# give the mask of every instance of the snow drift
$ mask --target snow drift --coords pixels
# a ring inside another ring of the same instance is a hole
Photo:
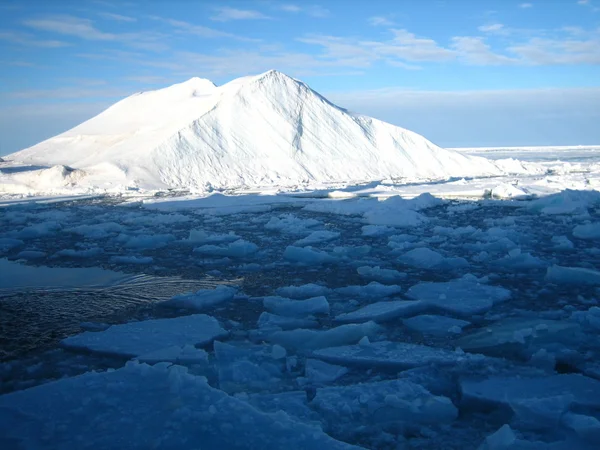
[[[134,94],[115,104],[97,116],[66,132],[9,156],[12,160],[30,164],[63,165],[84,170],[89,176],[88,181],[100,179],[93,173],[101,171],[103,181],[111,178],[144,188],[184,188],[196,190],[265,186],[292,186],[318,183],[371,181],[386,179],[445,179],[451,177],[499,175],[501,171],[496,165],[484,158],[468,156],[438,147],[418,134],[369,117],[351,113],[333,104],[301,82],[277,71],[270,71],[260,75],[240,78],[218,87],[208,80],[197,78],[159,90]]]

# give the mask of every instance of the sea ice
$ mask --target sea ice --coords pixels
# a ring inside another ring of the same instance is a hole
[[[152,249],[161,248],[165,246],[169,243],[175,240],[175,236],[171,234],[165,234],[149,235],[143,234],[132,236],[121,234],[117,239],[118,241],[123,242],[126,248],[141,249]]]
[[[136,358],[137,361],[150,364],[155,364],[161,362],[169,362],[174,364],[189,365],[208,365],[208,354],[205,350],[197,348],[190,344],[182,346],[174,346],[165,348],[141,355]]]
[[[276,231],[286,234],[301,235],[307,235],[312,232],[308,229],[321,224],[318,220],[312,219],[302,219],[290,214],[283,214],[278,217],[272,217],[265,225],[265,229]]]
[[[257,324],[260,329],[280,329],[285,330],[301,328],[315,328],[318,326],[318,322],[311,318],[303,318],[279,316],[268,312],[263,312],[259,317]]]
[[[344,296],[350,297],[373,298],[382,298],[395,295],[401,292],[402,290],[401,286],[395,285],[384,285],[374,281],[365,286],[355,285],[348,286],[335,289],[335,292]]]
[[[341,323],[357,323],[370,321],[379,322],[383,322],[395,319],[399,317],[409,317],[422,312],[427,308],[426,304],[420,301],[411,301],[399,300],[397,301],[384,301],[370,304],[355,311],[338,315],[334,320]]]
[[[446,336],[452,334],[460,334],[463,327],[470,325],[470,322],[438,315],[421,315],[409,318],[403,320],[403,324],[412,330],[425,334],[436,336]]]
[[[366,225],[362,227],[362,235],[366,237],[372,237],[383,236],[395,233],[397,231],[395,228],[381,225]]]
[[[455,352],[439,348],[400,342],[381,341],[366,346],[356,345],[351,345],[319,349],[313,352],[312,356],[330,363],[363,368],[379,368],[397,370],[403,370],[431,364],[446,365],[453,365],[459,361],[483,358],[482,356],[465,354],[464,352]]]
[[[546,281],[556,284],[579,285],[600,285],[600,272],[594,270],[578,267],[565,267],[554,265],[547,269],[546,278],[545,276]]]
[[[45,252],[32,250],[25,250],[18,253],[17,256],[18,259],[30,260],[34,260],[42,258],[46,256],[47,255]]]
[[[367,266],[362,266],[357,268],[357,272],[361,277],[373,280],[384,283],[388,282],[390,283],[397,282],[406,278],[406,273],[401,272],[391,269],[383,269],[378,266],[373,267]]]
[[[507,318],[491,324],[480,330],[475,331],[459,339],[457,343],[463,350],[505,357],[516,352],[518,356],[525,358],[530,357],[542,348],[555,351],[577,345],[583,338],[579,324],[572,321],[535,318]]]
[[[148,257],[136,256],[114,256],[110,258],[110,262],[117,264],[151,264],[153,261],[153,257],[147,256]]]
[[[221,285],[213,289],[202,289],[194,293],[183,294],[175,296],[169,300],[163,302],[164,305],[179,308],[184,308],[199,311],[208,309],[233,299],[237,291],[235,288]]]
[[[201,244],[203,245],[208,244],[220,244],[233,242],[241,239],[241,237],[232,232],[225,234],[212,234],[208,233],[204,230],[191,229],[188,238],[182,240],[181,242],[186,243],[198,245]]]
[[[305,363],[305,378],[307,382],[314,384],[326,384],[331,383],[348,373],[348,368],[341,366],[329,364],[320,360],[308,358]]]
[[[252,255],[258,251],[258,246],[253,243],[240,239],[225,245],[215,245],[209,244],[194,248],[193,252],[203,255],[228,257],[237,258],[243,258]]]
[[[310,404],[324,416],[325,420],[338,427],[342,424],[351,430],[357,425],[374,424],[381,425],[392,422],[404,422],[424,424],[430,424],[451,423],[459,413],[448,397],[435,396],[421,386],[405,380],[392,380],[370,383],[365,383],[353,385],[318,388],[316,395]]]
[[[316,427],[300,423],[285,414],[266,414],[247,403],[210,386],[204,377],[191,376],[184,367],[161,364],[150,366],[133,362],[116,371],[92,372],[5,395],[0,397],[0,445],[4,448],[18,447],[91,448],[114,448],[117,442],[119,448],[138,449],[156,448],[175,449],[198,449],[198,443],[207,448],[279,450],[283,448],[294,449],[351,449],[357,447],[335,440]]]
[[[303,299],[313,297],[324,296],[329,294],[331,290],[325,286],[310,283],[305,285],[297,286],[293,286],[281,287],[276,290],[277,294],[284,297],[296,299]]]
[[[302,247],[288,246],[283,253],[283,258],[289,261],[304,265],[316,265],[332,263],[338,260],[325,252],[317,250],[310,247]]]
[[[577,226],[573,229],[573,236],[580,239],[592,240],[596,240],[600,239],[600,222],[596,222]]]
[[[187,344],[196,345],[204,345],[228,334],[213,317],[200,314],[175,318],[150,320],[114,325],[104,331],[98,332],[85,332],[81,334],[69,337],[61,341],[61,345],[70,349],[87,351],[118,355],[126,357],[136,357],[169,347],[177,346],[181,347]]]
[[[488,404],[504,405],[509,407],[520,402],[548,398],[558,399],[564,396],[570,399],[570,404],[576,407],[600,408],[600,381],[577,374],[559,374],[540,377],[502,376],[488,377],[483,380],[463,379],[460,383],[463,401],[474,404]]]
[[[340,233],[331,231],[323,230],[314,231],[304,238],[294,242],[294,246],[300,247],[309,246],[329,241],[336,239],[340,236]]]
[[[263,304],[266,310],[276,315],[291,317],[303,317],[314,314],[329,314],[329,304],[326,298],[322,296],[310,298],[305,300],[295,300],[282,297],[270,296],[271,297],[264,297]]]
[[[285,368],[285,361],[273,350],[274,346],[264,345],[243,345],[237,346],[215,340],[214,347],[215,355],[217,363],[220,388],[228,393],[241,392],[248,390],[268,390],[279,384]]]
[[[266,338],[271,342],[281,345],[287,349],[304,352],[330,347],[356,343],[365,336],[372,338],[376,337],[382,328],[373,322],[367,322],[360,324],[348,324],[325,330],[318,330],[300,329],[274,332]]]
[[[404,264],[414,267],[424,269],[455,269],[468,267],[468,262],[463,258],[458,257],[454,258],[447,258],[437,252],[427,248],[421,247],[409,251],[399,257],[398,261]]]
[[[431,306],[442,311],[462,316],[469,316],[484,313],[491,309],[494,304],[507,300],[511,295],[510,291],[500,287],[490,286],[478,283],[469,279],[463,278],[444,283],[426,282],[420,283],[410,288],[406,295],[417,300],[421,300]]]

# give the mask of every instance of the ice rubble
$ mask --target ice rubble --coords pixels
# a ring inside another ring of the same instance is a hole
[[[185,308],[198,311],[206,310],[222,303],[227,302],[233,299],[237,291],[235,288],[226,286],[219,286],[214,289],[206,289],[200,290],[194,293],[179,295],[163,303],[163,305],[180,308]]]
[[[402,323],[410,329],[425,334],[436,336],[443,336],[453,334],[460,334],[463,328],[471,324],[470,322],[463,320],[443,316],[433,315],[420,315],[404,319]]]
[[[353,345],[325,348],[313,351],[312,356],[330,363],[354,367],[369,368],[377,368],[403,370],[431,364],[444,365],[452,365],[462,360],[473,360],[482,359],[481,355],[472,355],[461,352],[455,352],[438,348],[401,342],[380,341],[367,345]]]
[[[185,188],[203,191],[240,186],[294,186],[314,182],[381,180],[393,177],[438,179],[459,176],[497,175],[503,172],[487,159],[466,156],[455,151],[441,149],[415,133],[365,116],[355,115],[332,104],[302,82],[274,70],[259,75],[236,79],[219,87],[194,79],[159,90],[135,94],[115,104],[97,116],[62,134],[9,156],[11,160],[54,165],[61,164],[86,170],[70,172],[68,181],[60,175],[55,189],[68,182],[81,181],[103,186],[132,184],[145,188]],[[233,110],[237,120],[230,120]]]
[[[420,300],[433,308],[456,315],[468,317],[472,315],[484,313],[491,309],[493,305],[510,299],[511,292],[504,288],[482,284],[468,277],[464,277],[460,279],[444,283],[426,282],[420,283],[410,288],[407,292],[407,296],[416,300]]]
[[[16,444],[33,448],[43,447],[48,444],[61,448],[114,448],[116,442],[119,447],[134,449],[154,448],[177,449],[197,449],[199,444],[208,448],[245,449],[249,448],[274,449],[349,449],[357,447],[335,440],[316,427],[298,422],[284,413],[270,414],[264,413],[247,403],[210,386],[205,378],[191,375],[184,367],[159,364],[151,367],[144,364],[130,363],[120,370],[97,373],[91,372],[0,397],[0,443],[4,449]]]
[[[104,331],[96,332],[85,332],[81,334],[69,337],[61,341],[61,345],[67,348],[130,357],[137,357],[172,346],[183,346],[187,344],[204,345],[228,334],[213,317],[199,314],[169,319],[159,319],[115,325]]]
[[[600,223],[592,223],[581,225],[576,226],[573,230],[573,236],[577,238],[589,240],[596,240],[600,239]]]
[[[259,328],[266,329],[279,329],[284,330],[302,328],[315,328],[318,326],[318,322],[312,318],[302,318],[282,316],[263,311],[259,317],[257,324]]]
[[[301,382],[302,384],[306,383],[317,384],[328,384],[333,382],[348,373],[348,368],[341,366],[329,364],[317,359],[312,359],[308,358],[305,363],[305,377]]]
[[[290,286],[278,288],[276,292],[278,295],[290,298],[297,299],[303,299],[312,297],[325,296],[331,292],[331,291],[328,287],[310,283],[305,285],[297,286]]]
[[[322,264],[333,263],[337,261],[337,258],[324,251],[316,250],[311,247],[304,247],[288,246],[283,253],[283,258],[291,262],[304,265],[318,265]]]
[[[363,425],[376,424],[380,427],[385,427],[386,423],[406,422],[412,424],[436,424],[452,422],[457,416],[458,412],[451,400],[445,397],[435,396],[421,386],[404,380],[393,380],[373,383],[367,383],[348,386],[326,387],[318,388],[315,397],[311,403],[323,414],[326,420],[338,427],[343,427],[344,423],[359,419]]]
[[[270,296],[263,299],[263,304],[266,310],[277,315],[291,317],[304,317],[315,314],[328,314],[330,307],[326,298],[322,296],[310,298],[305,300],[296,300],[275,296]]]
[[[288,349],[305,353],[309,353],[314,350],[356,343],[364,337],[376,337],[381,330],[377,324],[371,321],[359,324],[351,324],[343,325],[325,330],[297,329],[286,331],[277,331],[266,337],[270,342],[278,344]]]
[[[547,269],[546,278],[547,281],[557,284],[578,285],[600,285],[600,272],[598,271],[580,267],[565,267],[554,265]]]
[[[258,246],[253,243],[240,239],[225,245],[216,245],[208,244],[193,248],[194,253],[197,253],[201,255],[218,256],[238,258],[244,258],[254,254],[258,251]]]
[[[401,272],[391,269],[384,269],[378,266],[374,267],[366,266],[357,267],[357,271],[360,276],[368,279],[380,282],[386,283],[386,282],[390,283],[397,282],[406,278],[406,273]]]
[[[445,257],[440,253],[424,247],[419,247],[405,253],[398,258],[398,261],[409,266],[425,269],[429,269],[433,270],[437,269],[446,270],[450,270],[464,268],[469,266],[467,260],[461,257]]]
[[[425,303],[418,301],[412,301],[398,300],[396,301],[387,301],[372,303],[355,311],[338,315],[334,320],[341,323],[356,323],[372,321],[377,322],[384,322],[395,319],[399,317],[409,317],[423,312],[428,307]]]

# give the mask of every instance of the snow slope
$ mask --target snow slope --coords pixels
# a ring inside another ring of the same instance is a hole
[[[469,156],[438,147],[418,134],[369,117],[354,114],[332,104],[302,82],[274,70],[255,76],[239,78],[219,87],[207,80],[196,78],[159,90],[135,94],[115,104],[97,116],[64,133],[9,156],[11,160],[30,164],[63,165],[84,170],[89,184],[101,179],[144,188],[184,188],[202,191],[211,189],[265,186],[294,186],[315,183],[366,181],[388,179],[445,179],[450,177],[499,175],[501,171],[495,164],[483,158]]]

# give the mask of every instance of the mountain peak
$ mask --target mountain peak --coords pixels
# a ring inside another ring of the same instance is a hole
[[[278,71],[274,69],[272,69],[265,72],[254,77],[255,80],[269,79],[273,79],[288,80],[297,82],[299,81],[282,72]]]
[[[91,171],[108,164],[120,171],[118,180],[126,178],[144,185],[192,189],[268,186],[294,186],[309,183],[368,181],[392,178],[431,179],[461,176],[493,175],[499,173],[497,167],[488,162],[441,149],[417,134],[367,117],[353,115],[329,102],[303,82],[276,70],[270,70],[261,74],[238,78],[218,87],[208,80],[196,77],[163,89],[125,99],[82,125],[12,156],[16,160],[54,165],[60,164]]]

